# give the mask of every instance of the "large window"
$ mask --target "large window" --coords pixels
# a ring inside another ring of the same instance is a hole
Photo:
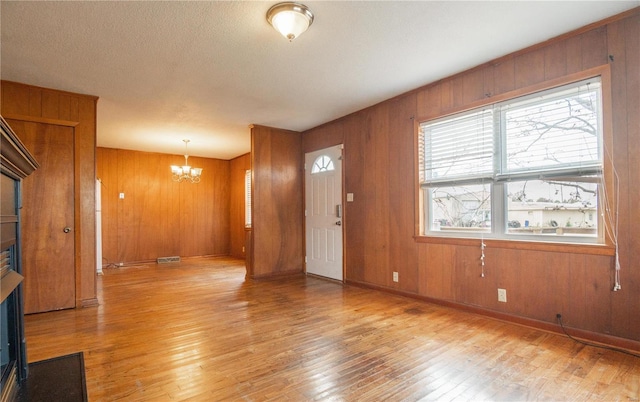
[[[598,228],[598,203],[603,163],[602,113],[600,79],[594,78],[579,82],[420,124],[420,183],[422,190],[424,212],[423,233],[431,235],[475,237],[473,236],[595,242],[600,238]]]

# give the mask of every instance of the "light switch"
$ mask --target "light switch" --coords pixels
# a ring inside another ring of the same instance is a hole
[[[352,193],[347,193],[347,202],[353,202],[354,200],[354,194]]]
[[[120,199],[124,199],[125,197],[125,195],[122,191],[120,194],[119,192],[119,197]]]

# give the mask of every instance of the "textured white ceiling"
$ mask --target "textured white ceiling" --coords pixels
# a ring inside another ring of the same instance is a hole
[[[312,28],[290,44],[265,21],[266,10],[278,1],[141,2],[15,2],[2,0],[0,4],[1,24],[1,79],[98,96],[98,146],[177,154],[184,153],[183,138],[190,138],[190,155],[229,159],[250,151],[250,123],[303,131],[412,89],[640,5],[640,0],[630,1],[353,1],[305,1],[316,15]]]

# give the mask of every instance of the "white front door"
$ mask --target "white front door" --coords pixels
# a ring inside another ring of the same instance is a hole
[[[342,145],[332,147],[305,154],[305,203],[306,225],[306,272],[342,281],[343,277],[343,237],[342,224],[343,220],[342,195]]]

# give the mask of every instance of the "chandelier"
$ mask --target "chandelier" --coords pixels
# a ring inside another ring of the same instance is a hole
[[[196,183],[200,182],[202,168],[197,168],[189,166],[188,161],[189,156],[187,152],[188,143],[191,141],[187,139],[182,140],[185,144],[185,162],[183,166],[171,165],[172,180],[177,182],[188,181],[192,183]]]

